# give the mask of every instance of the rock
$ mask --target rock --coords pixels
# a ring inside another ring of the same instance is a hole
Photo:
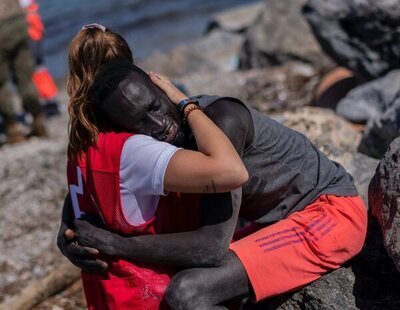
[[[395,70],[382,77],[357,87],[348,93],[346,97],[340,101],[337,107],[337,113],[349,120],[358,123],[367,123],[369,120],[381,118],[383,114],[393,106],[398,98],[400,98],[400,70]]]
[[[376,217],[382,230],[384,244],[390,256],[393,260],[399,272],[400,270],[400,184],[400,137],[392,142],[388,150],[381,161],[371,182],[369,188],[369,202],[372,214]]]
[[[323,50],[340,65],[346,67],[357,74],[361,79],[370,80],[382,76],[391,70],[400,67],[400,0],[333,0],[329,1],[321,0],[308,0],[303,12]]]
[[[221,29],[228,32],[240,33],[245,31],[248,28],[255,23],[256,19],[260,16],[260,14],[264,8],[264,2],[257,2],[253,4],[248,4],[228,10],[213,16],[206,28],[206,34],[216,29]]]
[[[256,68],[274,65],[278,65],[290,60],[295,60],[313,64],[319,66],[326,65],[328,61],[323,54],[309,27],[301,14],[301,9],[306,0],[282,0],[278,1],[265,1],[265,8],[262,14],[255,24],[248,29],[245,34],[246,39],[240,57],[240,69]]]
[[[218,71],[228,72],[237,68],[238,56],[241,47],[243,43],[243,39],[241,35],[229,33],[220,30],[216,30],[209,34],[189,45],[181,45],[169,52],[165,53],[156,53],[149,57],[137,63],[147,71],[152,70],[157,72],[161,72],[171,78],[177,78],[194,72],[201,73],[220,72]]]
[[[21,291],[24,286],[33,280],[42,278],[62,264],[65,260],[56,247],[55,240],[59,225],[62,203],[67,191],[66,182],[67,118],[65,114],[49,120],[47,124],[51,135],[49,139],[32,139],[17,145],[5,145],[0,150],[1,161],[0,166],[0,301]],[[65,98],[64,91],[61,96]]]
[[[250,104],[257,109],[263,112],[271,112],[282,111],[286,109],[291,109],[302,106],[309,105],[313,98],[313,93],[320,78],[320,73],[309,65],[297,62],[292,62],[281,66],[243,71],[237,71],[228,73],[224,72],[198,73],[190,74],[183,76],[180,80],[186,87],[191,95],[197,95],[202,93],[236,97]]]
[[[380,159],[386,151],[390,144],[393,140],[400,136],[400,89],[391,105],[391,107],[382,114],[381,117],[373,119],[368,122],[367,127],[364,133],[359,147],[359,151],[372,157]]]
[[[368,207],[368,187],[371,180],[374,174],[375,169],[378,165],[379,161],[375,159],[360,153],[354,153],[347,161],[345,156],[341,157],[345,160],[341,160],[340,158],[336,158],[336,161],[342,164],[346,170],[353,176],[355,185],[361,197],[364,201]]]
[[[302,133],[314,143],[318,148],[332,159],[336,160],[345,153],[352,154],[356,152],[359,142],[361,138],[361,134],[353,128],[349,122],[339,116],[331,110],[314,107],[305,107],[292,111],[284,112],[281,116],[282,123],[286,126]]]

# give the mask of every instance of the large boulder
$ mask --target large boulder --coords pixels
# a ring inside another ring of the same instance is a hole
[[[264,2],[254,2],[256,3],[243,5],[229,10],[224,11],[213,16],[210,21],[206,28],[206,34],[216,29],[221,29],[228,32],[240,33],[246,30],[256,22],[256,20],[262,12],[264,8]]]
[[[361,85],[350,91],[346,97],[339,102],[336,111],[348,120],[358,123],[367,123],[369,120],[381,118],[384,113],[393,107],[396,101],[400,96],[400,70],[394,70],[383,77]]]
[[[262,67],[272,65],[278,65],[290,60],[296,60],[314,64],[318,66],[329,63],[327,59],[323,54],[309,27],[301,14],[302,7],[306,0],[280,0],[278,1],[265,1],[265,8],[256,23],[248,29],[245,35],[246,39],[240,57],[240,68],[245,69]]]
[[[145,59],[139,60],[138,64],[146,70],[152,70],[163,73],[171,78],[177,78],[193,72],[203,73],[218,72],[222,71],[225,72],[236,70],[238,63],[238,55],[244,40],[242,36],[238,34],[230,33],[220,30],[216,30],[190,44],[181,45],[166,53],[157,52],[151,56]]]
[[[382,230],[384,243],[387,250],[394,262],[400,272],[400,137],[393,142],[381,161],[371,182],[369,188],[369,202],[372,214],[376,217]]]
[[[384,155],[390,144],[393,140],[400,136],[400,89],[391,105],[380,117],[370,120],[364,133],[359,147],[359,151],[370,156],[380,159]]]
[[[203,93],[224,96],[236,97],[250,104],[259,111],[266,112],[283,112],[281,111],[308,105],[312,102],[314,91],[320,78],[320,73],[310,65],[298,62],[290,62],[281,66],[230,72],[228,74],[225,72],[204,72],[188,74],[178,80],[184,84],[191,95],[197,95]]]
[[[339,65],[344,66],[355,72],[358,76],[366,80],[371,80],[381,76],[393,69],[400,67],[400,0],[394,0],[321,0],[308,0],[303,12],[324,51],[336,61]]]
[[[332,159],[336,160],[344,154],[342,153],[355,153],[362,135],[350,125],[352,124],[339,116],[332,110],[315,107],[304,107],[291,111],[285,111],[281,116],[282,123],[286,126],[302,133],[314,143],[318,148]]]

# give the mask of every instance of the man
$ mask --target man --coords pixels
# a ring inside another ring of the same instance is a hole
[[[240,194],[204,194],[202,200],[201,227],[196,230],[179,234],[148,235],[126,238],[111,233],[84,221],[75,221],[76,237],[80,245],[70,242],[74,234],[71,230],[66,230],[71,205],[68,196],[65,202],[63,220],[58,239],[59,248],[72,262],[88,271],[99,272],[108,267],[96,258],[98,253],[119,257],[124,259],[172,265],[185,268],[196,267],[179,272],[172,280],[167,291],[166,298],[170,306],[177,309],[218,308],[220,303],[235,298],[246,296],[253,297],[256,301],[289,291],[311,282],[325,273],[338,267],[361,250],[366,231],[366,209],[358,195],[351,178],[339,164],[330,161],[305,137],[263,115],[236,99],[205,96],[191,98],[198,101],[208,115],[227,135],[241,156],[250,176],[249,182],[240,190]],[[108,118],[124,130],[147,134],[161,140],[167,139],[165,134],[173,121],[174,107],[154,90],[154,85],[144,72],[139,70],[119,82],[120,87],[109,92],[95,89],[95,94],[105,95],[101,109]],[[237,220],[239,209],[242,217],[254,223],[243,234],[244,238],[229,245]],[[192,147],[196,144],[188,131],[183,146]],[[179,141],[172,139],[173,145]],[[237,202],[241,194],[242,202]],[[110,67],[110,71],[119,69]]]
[[[26,111],[32,114],[33,118],[32,130],[31,135],[42,136],[47,135],[44,123],[44,119],[36,90],[31,80],[33,69],[33,62],[28,45],[28,36],[24,13],[20,5],[18,0],[4,0],[0,2],[0,114],[4,121],[8,144],[19,142],[25,139],[24,133],[17,121],[17,117],[8,89],[8,83],[10,79],[10,73],[16,85],[18,92],[22,99],[23,106]]]
[[[29,43],[33,58],[35,63],[35,67],[32,79],[38,91],[39,97],[43,105],[44,112],[47,116],[51,116],[59,114],[58,101],[57,103],[58,90],[57,86],[52,76],[44,62],[44,57],[42,48],[45,29],[42,19],[39,13],[39,3],[35,0],[19,0],[21,6],[24,10],[26,14],[26,20],[28,27]]]

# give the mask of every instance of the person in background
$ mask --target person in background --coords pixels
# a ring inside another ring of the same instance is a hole
[[[57,98],[59,92],[56,84],[51,74],[46,66],[45,67],[42,46],[42,42],[44,35],[45,28],[39,13],[39,4],[34,0],[20,0],[21,7],[25,10],[26,16],[26,20],[28,27],[29,43],[35,63],[35,69],[32,77],[34,85],[35,85],[39,93],[39,97],[43,104],[44,112],[47,116],[50,116],[59,114],[59,106]]]
[[[22,141],[26,138],[22,125],[18,124],[16,110],[11,99],[8,83],[11,77],[14,79],[16,88],[21,97],[24,110],[33,115],[32,129],[30,135],[42,137],[47,136],[47,132],[45,126],[45,120],[35,87],[32,82],[31,78],[33,73],[33,61],[29,50],[28,41],[27,29],[24,12],[20,6],[18,0],[2,0],[0,3],[0,115],[3,119],[6,134],[8,143],[16,143]]]

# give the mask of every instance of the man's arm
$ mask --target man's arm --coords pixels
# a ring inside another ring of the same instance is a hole
[[[129,260],[135,260],[186,267],[215,266],[220,264],[228,251],[230,243],[236,224],[241,202],[241,188],[231,193],[203,195],[201,203],[201,227],[194,231],[171,234],[147,235],[125,238],[107,231],[100,229],[85,221],[75,221],[77,238],[80,243],[98,249],[104,254],[115,256]],[[252,139],[253,126],[249,112],[245,107],[236,101],[221,100],[207,107],[206,112],[209,116],[225,133],[229,137],[239,154],[242,155],[244,149]]]
[[[79,243],[99,249],[100,253],[121,258],[128,260],[132,260],[184,267],[216,266],[220,264],[226,255],[235,227],[240,206],[240,195],[237,189],[236,193],[210,194],[209,197],[202,199],[201,205],[201,215],[202,221],[206,219],[207,224],[202,223],[203,226],[198,229],[193,231],[169,234],[147,235],[132,237],[122,237],[118,235],[97,227],[86,221],[78,220],[75,221],[77,239]]]

